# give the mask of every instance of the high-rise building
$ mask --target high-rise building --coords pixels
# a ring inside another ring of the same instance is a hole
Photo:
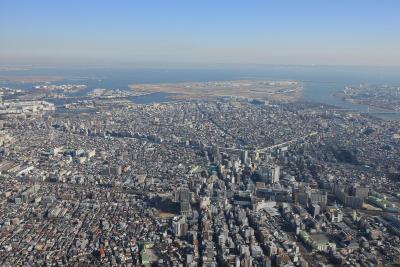
[[[177,237],[182,237],[186,235],[188,230],[188,226],[185,217],[175,217],[172,222],[174,234]]]
[[[186,187],[182,187],[177,190],[175,194],[175,201],[178,202],[179,202],[180,210],[180,214],[183,215],[189,215],[191,206],[190,205],[190,192],[188,188]]]
[[[279,182],[280,174],[280,167],[277,165],[275,165],[272,169],[271,167],[270,177],[271,183],[275,183]]]
[[[310,203],[315,204],[321,204],[326,205],[327,201],[327,193],[323,191],[315,190],[310,190],[307,192],[309,196]]]
[[[190,203],[185,201],[182,202],[181,200],[180,205],[180,214],[186,216],[188,216],[190,213]]]
[[[213,155],[214,162],[218,162],[221,161],[221,154],[218,146],[217,145],[213,145],[211,151],[212,157]]]
[[[241,153],[241,159],[240,157],[242,164],[247,164],[248,162],[248,151],[246,150],[242,150]]]

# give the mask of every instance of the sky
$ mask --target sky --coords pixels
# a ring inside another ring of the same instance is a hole
[[[112,1],[104,0],[0,0],[0,64],[101,64],[128,64],[132,65],[149,64],[259,64],[334,65],[400,65],[400,0],[270,0],[200,0],[118,0]]]

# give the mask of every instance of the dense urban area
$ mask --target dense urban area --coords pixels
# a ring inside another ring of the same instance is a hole
[[[346,87],[343,91],[342,98],[346,101],[352,102],[360,104],[365,104],[375,108],[377,108],[388,111],[393,111],[400,112],[400,86],[378,85],[373,85],[361,84],[358,86],[350,86]]]
[[[398,122],[379,119],[325,105],[303,102],[270,101],[240,97],[218,97],[203,99],[177,99],[165,103],[136,104],[128,100],[141,92],[98,89],[81,99],[65,97],[86,89],[86,85],[41,85],[33,89],[35,97],[14,89],[1,88],[0,121],[0,266],[261,266],[398,266],[400,259],[400,126]],[[45,100],[44,96],[60,100],[65,102]]]

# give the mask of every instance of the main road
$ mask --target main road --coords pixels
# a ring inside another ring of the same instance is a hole
[[[273,149],[285,146],[295,143],[299,142],[297,141],[302,141],[309,137],[314,136],[318,134],[318,132],[314,131],[306,135],[299,137],[293,139],[285,142],[269,146],[262,148],[258,148],[252,151],[260,153],[264,153],[270,150],[274,150]],[[235,151],[242,151],[246,149],[241,148],[232,148],[220,147],[218,148],[222,150]]]

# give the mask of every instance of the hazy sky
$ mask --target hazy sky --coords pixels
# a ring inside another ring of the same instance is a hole
[[[0,64],[16,63],[21,64],[89,64],[202,63],[293,64],[400,65],[400,0],[270,0],[158,0],[117,0],[113,1],[103,0],[25,0],[0,0]]]

